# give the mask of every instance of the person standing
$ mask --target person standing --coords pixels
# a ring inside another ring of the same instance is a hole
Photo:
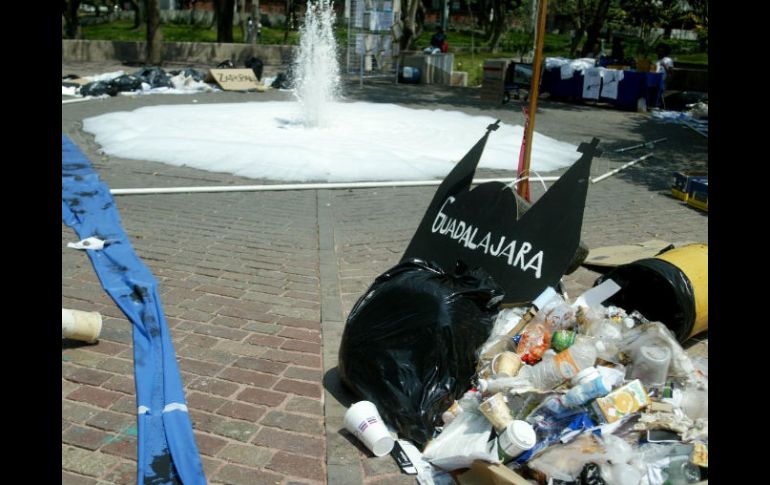
[[[656,48],[656,53],[658,58],[656,62],[656,71],[663,74],[664,81],[671,76],[674,65],[673,60],[669,57],[671,49],[669,45],[664,43],[659,43]]]

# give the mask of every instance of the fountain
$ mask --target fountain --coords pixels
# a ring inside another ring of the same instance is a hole
[[[494,118],[438,109],[414,109],[394,104],[340,101],[340,71],[333,29],[335,18],[331,0],[309,0],[304,22],[300,31],[300,46],[294,62],[294,101],[269,101],[257,99],[253,102],[148,106],[128,112],[112,112],[84,119],[84,130],[94,135],[106,154],[125,158],[153,161],[254,178],[298,182],[310,181],[343,182],[441,179],[478,139],[478,135]],[[479,167],[503,169],[514,173],[523,131],[521,126],[503,125],[488,143]],[[571,165],[579,157],[575,146],[535,134],[532,169],[541,172]]]
[[[333,30],[335,16],[332,0],[312,0],[308,2],[304,23],[300,30],[300,45],[294,68],[295,76],[295,85],[294,94],[301,106],[303,124],[307,127],[321,127],[328,126],[331,106],[337,99],[339,95],[340,71],[337,58],[337,48]]]

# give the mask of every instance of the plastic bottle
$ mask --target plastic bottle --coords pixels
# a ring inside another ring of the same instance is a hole
[[[446,411],[442,415],[442,419],[445,425],[447,425],[453,421],[457,416],[466,411],[478,411],[481,393],[474,388],[468,391],[461,397],[459,401],[454,401],[453,405]]]
[[[607,395],[613,389],[610,380],[601,376],[599,376],[594,379],[576,386],[569,390],[563,397],[562,403],[567,407],[573,408],[584,404],[593,399]]]
[[[513,387],[528,385],[528,381],[518,375],[513,377],[504,377],[485,379],[478,379],[478,389],[483,395],[495,394],[499,392],[506,392]]]
[[[566,380],[575,376],[582,370],[595,364],[598,352],[605,350],[604,345],[600,342],[592,341],[584,337],[579,337],[573,345],[558,354],[552,359],[545,360],[529,368],[527,374],[531,383],[539,389],[552,389]]]

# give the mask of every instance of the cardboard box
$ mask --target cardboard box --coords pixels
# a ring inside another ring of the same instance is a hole
[[[612,423],[619,420],[625,416],[636,412],[650,405],[652,402],[644,387],[639,379],[636,379],[613,391],[604,397],[598,398],[594,401],[592,405],[597,415],[603,416],[607,423]]]
[[[707,172],[674,172],[674,182],[671,188],[672,194],[675,197],[686,202],[688,200],[691,189],[691,184],[695,181],[703,181],[708,179],[708,175]]]
[[[224,91],[242,91],[255,90],[262,91],[266,89],[259,83],[252,69],[210,69],[210,76]]]
[[[479,460],[475,460],[468,471],[461,474],[456,477],[458,485],[531,485],[530,482],[520,475],[502,464],[493,464]]]

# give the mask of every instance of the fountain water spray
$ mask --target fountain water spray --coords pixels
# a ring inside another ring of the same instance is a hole
[[[337,57],[337,49],[333,31],[335,19],[332,0],[309,0],[303,26],[300,30],[300,48],[295,63],[295,86],[294,93],[301,106],[304,124],[309,127],[323,126],[328,124],[331,109],[330,105],[335,102],[339,94],[340,72]]]

